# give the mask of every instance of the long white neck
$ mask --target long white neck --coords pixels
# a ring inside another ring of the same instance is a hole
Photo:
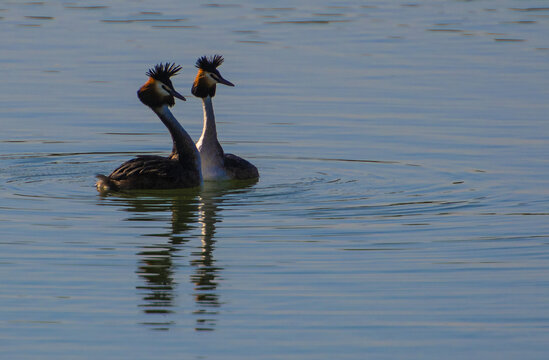
[[[200,154],[202,161],[202,172],[205,180],[213,180],[227,177],[224,165],[224,152],[217,138],[217,133],[216,128],[215,117],[213,109],[212,98],[208,96],[203,98],[204,124],[202,134],[196,145]]]
[[[209,95],[208,97],[202,98],[203,102],[203,111],[204,117],[202,134],[200,139],[203,141],[206,140],[217,140],[217,133],[216,128],[215,117],[213,108],[212,99]]]
[[[198,171],[202,179],[201,170],[201,160],[200,155],[192,139],[170,111],[168,105],[163,105],[163,106],[155,108],[153,110],[170,132],[173,143],[173,149],[170,157],[179,160],[179,161],[185,169]]]

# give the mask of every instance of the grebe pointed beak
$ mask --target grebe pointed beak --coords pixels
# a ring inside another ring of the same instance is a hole
[[[176,90],[172,89],[168,89],[169,93],[173,96],[184,101],[186,101],[186,99],[183,95],[179,94]]]
[[[229,86],[234,87],[235,85],[222,77],[223,76],[218,76],[219,80],[219,83]]]

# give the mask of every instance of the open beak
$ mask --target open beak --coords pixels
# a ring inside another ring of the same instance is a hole
[[[175,97],[184,101],[186,101],[185,97],[183,96],[173,89],[169,89],[170,94]]]

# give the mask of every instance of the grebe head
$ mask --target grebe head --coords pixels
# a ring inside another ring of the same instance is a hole
[[[204,98],[208,96],[212,97],[215,96],[216,88],[216,84],[220,83],[229,86],[234,86],[234,84],[223,78],[217,69],[224,61],[223,57],[220,55],[215,55],[210,57],[206,56],[200,57],[196,62],[195,66],[199,69],[191,90],[195,96]]]
[[[173,106],[175,105],[174,97],[178,98],[184,101],[187,100],[174,89],[170,77],[175,75],[182,69],[178,65],[167,63],[163,64],[161,63],[150,69],[146,73],[149,77],[147,82],[138,90],[137,95],[141,102],[152,108],[160,107],[164,105]]]

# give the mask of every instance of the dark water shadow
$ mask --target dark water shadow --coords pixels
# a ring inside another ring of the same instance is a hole
[[[129,213],[126,222],[156,222],[169,224],[162,233],[146,233],[147,229],[160,227],[156,224],[144,228],[143,236],[162,241],[158,242],[147,241],[146,245],[142,246],[137,255],[139,259],[136,272],[141,279],[141,283],[135,287],[141,297],[140,308],[149,317],[140,324],[150,327],[154,330],[168,330],[182,320],[181,313],[191,313],[195,318],[194,331],[214,331],[222,302],[217,288],[223,268],[216,265],[214,253],[216,241],[216,224],[222,221],[221,206],[229,194],[247,192],[257,181],[251,182],[231,182],[207,184],[200,189],[168,191],[142,191],[103,195],[103,200],[108,200],[114,204],[121,205],[122,210]],[[176,299],[179,295],[177,279],[181,277],[181,272],[188,268],[192,269],[189,278],[193,288],[192,296],[196,305],[192,311],[177,308]],[[199,247],[193,242],[197,239],[201,240]],[[193,249],[189,254],[185,254],[185,249]],[[189,258],[188,262],[181,259]]]

